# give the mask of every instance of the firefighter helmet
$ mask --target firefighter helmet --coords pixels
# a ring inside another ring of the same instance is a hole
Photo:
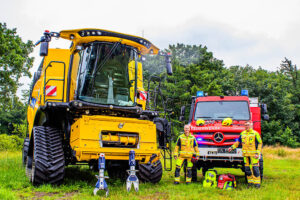
[[[196,122],[196,125],[199,126],[203,126],[205,123],[206,122],[202,119],[198,119]]]
[[[222,125],[225,126],[230,126],[232,123],[232,119],[230,118],[226,118],[222,121]]]

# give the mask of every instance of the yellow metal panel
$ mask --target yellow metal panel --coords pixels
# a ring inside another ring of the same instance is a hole
[[[74,97],[77,84],[77,77],[79,65],[80,60],[80,56],[79,53],[75,53],[77,54],[74,54],[72,65],[71,81],[70,86],[70,99],[69,99],[70,101],[74,100]]]
[[[133,102],[134,102],[134,87],[135,83],[134,79],[135,75],[135,61],[131,61],[130,63],[129,61],[128,67],[129,81],[131,81],[133,87],[130,88],[130,97]],[[143,87],[143,80],[142,63],[140,62],[138,62],[137,71],[137,88],[138,92],[141,91],[145,91]],[[141,105],[144,110],[145,110],[146,101],[139,99],[137,99],[137,104]]]
[[[109,132],[137,133],[139,137],[139,144],[135,151],[137,156],[137,160],[143,160],[144,162],[148,161],[152,154],[156,154],[160,156],[159,150],[157,148],[156,127],[154,123],[150,121],[134,119],[134,118],[111,117],[109,116],[84,116],[81,118],[76,120],[76,121],[71,127],[71,139],[70,144],[72,149],[76,151],[76,156],[79,161],[87,161],[91,159],[97,159],[100,153],[105,153],[107,159],[120,160],[128,160],[129,150],[130,152],[131,148],[117,147],[100,147],[101,143],[100,139],[102,131]],[[103,140],[109,140],[109,136],[105,136]],[[117,139],[113,136],[111,141],[115,141]],[[120,123],[124,124],[122,128],[119,128]],[[130,142],[133,142],[132,138],[128,138]],[[126,140],[125,138],[120,140]]]
[[[49,55],[45,57],[44,63],[42,77],[41,75],[42,81],[45,77],[45,83],[48,81],[47,85],[56,86],[57,88],[57,95],[55,96],[45,96],[47,95],[42,93],[45,97],[45,101],[49,100],[55,101],[52,99],[60,99],[64,96],[63,102],[67,102],[66,101],[67,81],[69,65],[70,55],[70,51],[67,49],[49,49],[48,54]],[[53,80],[48,80],[50,79],[62,79],[64,78],[65,80],[65,84],[63,87],[63,81]],[[65,64],[53,62],[51,64],[51,61],[57,61],[62,62]],[[46,71],[46,77],[43,76],[45,76],[45,69]],[[43,106],[45,102],[42,102]],[[43,84],[42,86],[42,91],[43,89]],[[65,66],[65,71],[64,69]],[[42,98],[43,100],[43,95]]]
[[[101,29],[90,28],[86,28],[84,29],[64,30],[60,32],[60,37],[64,38],[65,39],[72,40],[74,44],[73,49],[74,51],[77,44],[87,43],[95,41],[117,42],[122,42],[120,43],[135,47],[140,50],[142,54],[146,54],[150,53],[151,49],[153,52],[153,54],[157,54],[159,50],[156,46],[152,44],[147,40],[141,37],[125,34],[107,30]],[[103,31],[120,34],[126,36],[130,36],[132,37],[141,39],[149,42],[151,45],[149,49],[142,45],[133,41],[117,37],[103,36],[91,36],[81,37],[78,33],[78,32],[84,30],[96,30]],[[73,37],[75,38],[71,39],[71,35],[75,36]]]

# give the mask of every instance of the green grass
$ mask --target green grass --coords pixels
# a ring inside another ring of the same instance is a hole
[[[237,188],[232,191],[225,191],[218,189],[213,189],[203,188],[202,184],[203,178],[198,171],[198,182],[190,185],[181,184],[179,185],[173,185],[174,171],[170,172],[164,172],[162,180],[157,184],[153,185],[148,183],[140,184],[140,190],[137,194],[134,190],[127,194],[125,184],[118,181],[108,180],[110,192],[108,199],[174,199],[265,199],[300,199],[300,160],[289,157],[289,153],[286,149],[287,154],[284,158],[274,159],[265,152],[264,172],[265,176],[261,189],[247,189],[242,171],[238,169],[217,169],[218,174],[225,173],[231,173],[237,176]],[[93,196],[92,193],[96,182],[95,173],[89,171],[87,167],[83,166],[72,166],[66,168],[66,177],[63,185],[58,186],[44,185],[38,187],[32,186],[25,176],[25,170],[21,163],[21,152],[0,152],[0,200],[11,199],[76,199],[80,200],[91,199],[104,199],[104,193],[99,192],[98,196]],[[275,154],[279,151],[275,150]]]

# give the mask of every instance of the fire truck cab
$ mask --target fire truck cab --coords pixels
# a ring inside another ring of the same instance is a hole
[[[246,121],[251,121],[253,124],[253,128],[261,135],[261,119],[268,120],[267,109],[266,104],[260,104],[257,97],[248,97],[248,90],[242,90],[241,96],[206,96],[203,91],[198,91],[196,97],[192,97],[191,107],[188,121],[191,125],[191,133],[195,136],[200,152],[200,158],[197,163],[194,164],[193,173],[193,180],[195,181],[197,177],[197,170],[202,169],[203,176],[209,168],[221,167],[224,168],[241,168],[244,172],[244,166],[242,154],[241,145],[236,149],[228,153],[228,148],[236,142],[239,137],[241,132],[245,129],[244,125]],[[231,118],[233,123],[229,126],[222,126],[222,121],[226,118]],[[181,107],[181,113],[180,120],[184,122],[185,106]],[[198,119],[203,119],[206,124],[199,126],[195,125]],[[263,160],[261,155],[260,166],[261,174],[263,174]]]

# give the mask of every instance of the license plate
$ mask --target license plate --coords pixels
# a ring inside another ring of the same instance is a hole
[[[236,149],[235,149],[230,152],[229,152],[227,148],[219,148],[217,152],[220,153],[234,154],[238,153],[237,152]]]
[[[208,151],[208,153],[207,151],[208,155],[217,155],[217,151]]]

